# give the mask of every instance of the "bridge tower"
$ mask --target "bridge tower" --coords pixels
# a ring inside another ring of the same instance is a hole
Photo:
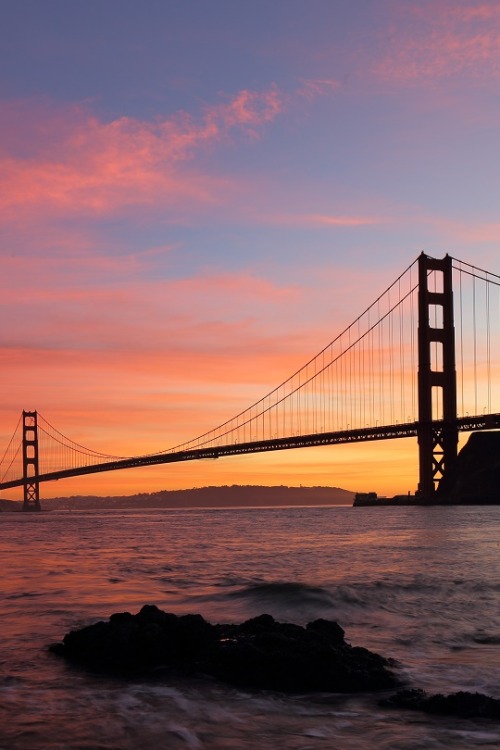
[[[418,415],[419,475],[418,494],[423,500],[432,497],[445,470],[449,469],[456,461],[458,444],[455,347],[452,277],[452,259],[448,254],[442,259],[433,259],[422,253],[419,257],[418,328]],[[433,290],[429,288],[432,280]]]
[[[23,511],[41,511],[39,495],[39,482],[38,478],[39,472],[38,431],[36,411],[23,411],[23,438],[22,442],[23,452],[23,466],[24,492]]]

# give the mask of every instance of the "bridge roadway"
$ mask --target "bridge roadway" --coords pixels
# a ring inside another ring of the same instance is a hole
[[[211,459],[227,456],[309,447],[411,437],[417,437],[418,422],[411,422],[392,425],[369,427],[359,429],[330,432],[232,444],[224,446],[206,447],[181,451],[165,452],[116,460],[77,468],[73,468],[41,474],[37,477],[29,477],[32,481],[38,479],[39,482],[51,481],[89,474],[192,460]],[[484,429],[500,429],[500,413],[457,418],[456,423],[459,431],[472,431]],[[0,483],[0,490],[21,486],[24,484],[24,477],[16,480]],[[437,428],[444,425],[444,421],[434,421],[433,425]]]

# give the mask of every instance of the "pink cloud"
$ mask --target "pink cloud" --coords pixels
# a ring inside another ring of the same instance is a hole
[[[455,255],[462,246],[466,246],[467,253],[470,254],[471,245],[481,245],[481,261],[483,265],[489,260],[493,272],[498,265],[498,244],[500,240],[500,222],[475,220],[463,221],[454,218],[429,214],[421,214],[412,218],[420,224],[430,226],[433,232],[446,239],[446,249],[449,249],[449,241],[453,240],[453,246],[456,250],[452,250],[451,254]],[[463,258],[470,262],[474,262],[474,257]],[[490,250],[487,244],[494,245]]]
[[[8,111],[0,135],[4,145],[0,163],[3,179],[0,188],[0,216],[9,221],[17,217],[35,214],[42,217],[48,212],[65,216],[110,213],[130,206],[145,205],[181,205],[185,200],[209,204],[217,201],[216,195],[229,188],[226,180],[201,173],[193,167],[195,154],[239,133],[255,138],[262,127],[275,119],[285,106],[285,97],[274,87],[262,92],[241,91],[227,102],[206,107],[198,120],[184,112],[172,118],[146,122],[123,117],[110,122],[102,122],[81,108],[74,108],[47,115],[45,107],[35,105],[30,113],[31,119],[41,121],[36,128],[24,125],[24,120],[28,115],[25,102],[16,109],[10,104],[1,105]],[[38,145],[24,152],[16,133],[16,128],[32,133]]]
[[[0,188],[0,218],[7,225],[23,231],[31,220],[47,224],[54,219],[70,219],[129,214],[136,209],[157,211],[161,207],[163,219],[184,224],[195,206],[198,210],[225,205],[237,193],[248,192],[248,184],[238,185],[234,179],[213,173],[203,161],[215,148],[242,138],[254,140],[283,113],[309,104],[318,97],[327,96],[338,89],[337,81],[327,79],[303,80],[295,92],[287,94],[274,85],[263,91],[242,90],[215,103],[202,107],[198,116],[184,112],[148,121],[122,117],[107,122],[99,119],[83,106],[62,107],[44,100],[0,102],[0,168],[3,178]]]
[[[303,97],[309,100],[313,100],[320,96],[324,96],[336,91],[340,88],[340,82],[334,79],[303,79],[301,88],[300,88],[298,93]]]
[[[444,221],[442,220],[437,223],[441,229],[461,242],[478,243],[495,243],[497,246],[500,241],[500,222],[470,222],[466,223],[449,220]]]
[[[217,123],[222,122],[226,128],[240,127],[245,129],[249,135],[256,136],[258,132],[254,129],[265,123],[272,122],[283,110],[286,98],[281,94],[276,86],[272,86],[266,93],[260,94],[246,90],[241,91],[230,101],[226,104],[216,106],[207,109],[206,114],[207,121],[212,122],[217,130]]]
[[[500,74],[500,57],[498,53],[500,38],[500,8],[497,4],[483,3],[478,5],[454,3],[450,0],[439,0],[412,5],[397,6],[391,31],[389,50],[382,60],[374,66],[374,71],[378,76],[396,83],[421,83],[426,80],[437,80],[457,75],[466,75],[474,79],[481,78],[485,81]]]
[[[20,253],[6,253],[2,259],[3,276],[5,287],[2,291],[0,304],[17,304],[24,298],[34,300],[52,298],[56,292],[59,299],[66,300],[74,294],[88,294],[88,287],[96,287],[96,278],[103,289],[109,281],[116,290],[116,286],[158,267],[174,251],[178,249],[178,245],[165,245],[128,252],[121,247],[116,248],[112,245],[100,242],[90,234],[87,238],[75,232],[57,231],[53,234],[44,230],[43,235],[36,244],[36,255],[23,248]],[[33,285],[26,280],[33,278],[37,280]]]

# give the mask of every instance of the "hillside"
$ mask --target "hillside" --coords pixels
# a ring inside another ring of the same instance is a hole
[[[164,491],[126,496],[82,496],[62,497],[51,499],[42,499],[42,507],[46,510],[54,509],[75,510],[116,508],[120,509],[135,508],[185,508],[240,507],[293,506],[335,505],[352,504],[354,493],[349,491],[334,487],[247,486],[233,485],[218,487],[207,487],[184,490]]]

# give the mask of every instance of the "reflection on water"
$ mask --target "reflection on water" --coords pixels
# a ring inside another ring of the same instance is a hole
[[[0,748],[19,750],[67,748],[159,748],[383,748],[500,747],[500,727],[379,709],[374,696],[288,696],[245,693],[201,679],[195,682],[123,682],[95,676],[66,666],[47,652],[45,647],[71,629],[122,610],[137,611],[146,602],[177,613],[199,612],[212,621],[239,621],[263,612],[302,624],[319,616],[338,620],[350,641],[399,659],[402,673],[412,684],[432,691],[481,690],[500,698],[500,583],[499,552],[500,508],[344,508],[160,511],[51,512],[33,515],[3,513],[0,518],[3,596],[1,601],[2,647],[0,658]]]

